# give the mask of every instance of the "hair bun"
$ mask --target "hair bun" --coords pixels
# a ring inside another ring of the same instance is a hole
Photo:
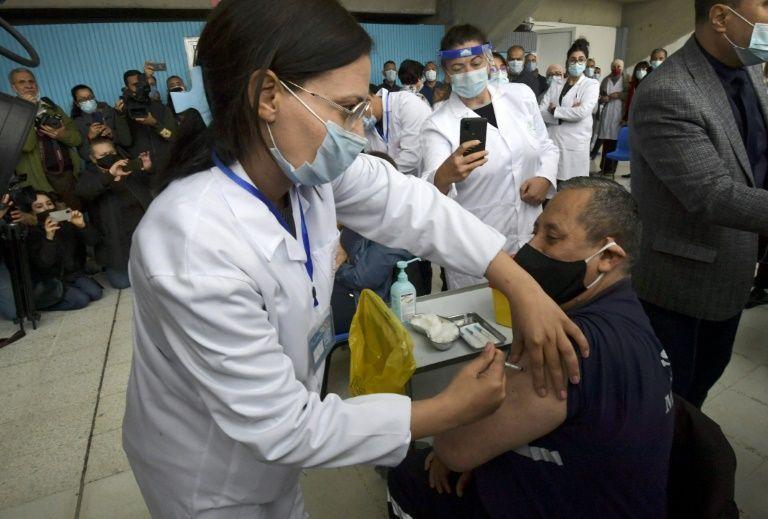
[[[573,44],[573,48],[578,48],[589,49],[590,45],[589,41],[585,38],[583,37],[579,37]]]

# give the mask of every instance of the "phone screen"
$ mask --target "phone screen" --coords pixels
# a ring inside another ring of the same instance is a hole
[[[49,215],[51,219],[57,222],[70,221],[71,219],[71,209],[63,209],[65,210],[55,211],[51,212]]]

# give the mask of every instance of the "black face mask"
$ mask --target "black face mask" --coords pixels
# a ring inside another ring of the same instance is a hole
[[[534,248],[529,244],[524,245],[515,256],[516,262],[537,281],[545,292],[559,305],[563,304],[582,294],[602,279],[603,273],[589,286],[584,286],[584,279],[586,274],[588,262],[616,243],[611,242],[596,253],[584,260],[570,262],[553,259]]]
[[[122,158],[116,153],[111,153],[96,160],[96,164],[101,168],[107,171],[109,171],[112,166]]]

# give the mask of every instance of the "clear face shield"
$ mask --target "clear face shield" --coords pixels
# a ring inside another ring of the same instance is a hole
[[[464,58],[470,58],[476,56],[484,56],[488,65],[491,74],[501,72],[496,65],[493,56],[493,45],[489,42],[482,45],[471,47],[441,51],[438,51],[437,56],[443,65],[446,60],[450,60]]]

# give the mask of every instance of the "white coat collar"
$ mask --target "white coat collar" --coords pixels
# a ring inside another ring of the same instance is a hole
[[[491,103],[496,114],[497,127],[495,129],[489,125],[488,132],[498,132],[506,144],[511,147],[511,143],[507,141],[509,130],[508,125],[512,122],[511,118],[502,116],[505,113],[502,107],[503,102],[510,93],[504,88],[500,88],[494,85],[489,84],[488,89],[491,96]],[[456,93],[452,93],[446,103],[455,119],[460,119],[466,117],[478,117],[477,113],[467,107],[461,99]]]
[[[234,217],[244,234],[254,246],[261,250],[270,262],[281,242],[285,242],[289,258],[298,261],[306,261],[306,256],[303,244],[288,232],[277,220],[266,205],[229,178],[216,167],[212,167],[210,172],[218,177],[222,194]],[[307,188],[297,186],[290,190],[291,202],[295,226],[301,240],[301,218],[298,201],[300,199],[304,215],[308,213],[311,203],[302,191]],[[238,161],[230,166],[235,174],[250,184],[255,186]]]

